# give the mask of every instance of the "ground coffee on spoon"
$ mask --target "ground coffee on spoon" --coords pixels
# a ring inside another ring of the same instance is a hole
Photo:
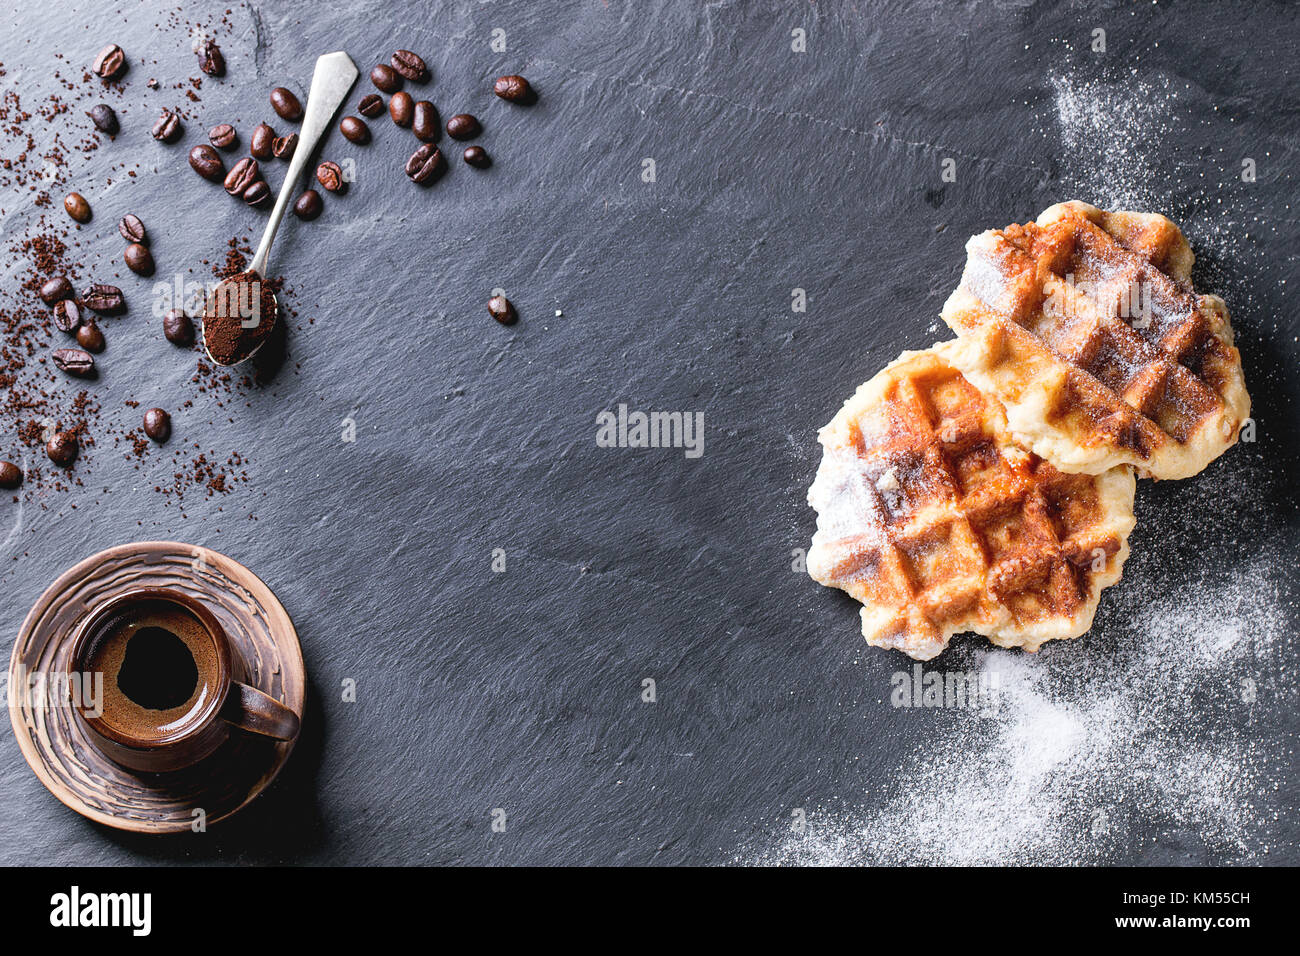
[[[223,281],[208,295],[203,320],[203,344],[209,356],[220,365],[234,365],[250,357],[269,336],[277,317],[277,301],[270,284],[253,271],[245,271]]]

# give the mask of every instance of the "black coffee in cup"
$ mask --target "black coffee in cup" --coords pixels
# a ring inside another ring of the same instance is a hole
[[[218,665],[211,635],[198,618],[183,606],[164,600],[148,600],[125,607],[111,616],[89,636],[82,665],[90,674],[103,674],[102,719],[108,728],[137,738],[162,739],[182,727],[193,712],[206,706],[215,692],[218,678]]]
[[[69,686],[85,686],[87,677],[100,689],[93,704],[71,700],[79,726],[91,744],[108,758],[129,769],[148,772],[167,772],[195,765],[219,749],[235,730],[279,741],[293,740],[300,730],[299,714],[248,682],[248,669],[219,621],[202,602],[181,591],[165,588],[148,588],[124,592],[93,609],[76,632],[68,670]]]

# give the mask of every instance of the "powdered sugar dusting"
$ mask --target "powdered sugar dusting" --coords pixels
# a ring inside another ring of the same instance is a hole
[[[1111,84],[1097,79],[1082,80],[1069,76],[1054,76],[1049,79],[1066,167],[1063,177],[1091,197],[1086,200],[1104,208],[1152,211],[1150,184],[1159,178],[1156,157],[1160,143],[1172,133],[1174,120],[1166,104],[1179,96],[1165,78]]]
[[[847,814],[810,812],[807,832],[779,838],[775,846],[739,855],[736,862],[816,864],[1046,864],[1103,863],[1130,856],[1138,840],[1157,843],[1162,833],[1192,834],[1215,860],[1249,861],[1262,857],[1260,799],[1285,770],[1271,765],[1250,728],[1253,709],[1279,705],[1277,681],[1262,681],[1256,663],[1285,654],[1286,625],[1272,561],[1260,559],[1234,574],[1232,588],[1217,587],[1210,607],[1200,582],[1160,597],[1148,589],[1131,590],[1120,614],[1118,647],[1090,636],[1032,656],[967,648],[969,665],[997,674],[999,706],[993,718],[962,712],[951,735],[909,758],[900,769],[898,795],[882,804]]]

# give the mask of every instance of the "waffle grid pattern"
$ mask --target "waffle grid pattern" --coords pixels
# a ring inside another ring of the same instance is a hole
[[[899,648],[922,660],[940,653],[953,633],[972,629],[1005,644],[1035,648],[1044,640],[1078,635],[1089,626],[1100,588],[1117,576],[1127,531],[1124,514],[1111,514],[1093,476],[1064,474],[1008,442],[999,410],[937,354],[937,349],[906,355],[862,388],[823,432],[825,459],[809,498],[821,513],[808,570],[823,584],[842,588],[863,603],[863,631],[870,643]],[[865,523],[837,523],[834,508],[851,507],[870,517]],[[1130,475],[1126,516],[1131,523],[1132,492]]]
[[[1157,477],[1181,477],[1199,470],[1233,443],[1249,408],[1237,353],[1221,299],[1193,295],[1190,288],[1191,251],[1178,228],[1163,216],[1106,212],[1076,201],[1050,208],[1036,222],[981,234],[968,243],[968,263],[961,286],[945,306],[942,318],[961,335],[982,334],[983,350],[977,364],[962,367],[982,388],[987,386],[1011,408],[1013,430],[1022,419],[1013,408],[1030,381],[1055,390],[1037,403],[1044,425],[1092,452],[1057,459],[1050,447],[1034,445],[1035,434],[1024,436],[1035,450],[1062,465],[1097,473],[1122,462],[1133,464]]]

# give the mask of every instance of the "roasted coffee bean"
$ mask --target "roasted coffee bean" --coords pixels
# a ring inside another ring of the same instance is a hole
[[[466,163],[477,168],[486,168],[491,165],[491,161],[490,157],[484,148],[478,145],[474,145],[464,149],[463,158]]]
[[[165,443],[171,435],[171,417],[164,409],[155,407],[147,410],[143,417],[143,427],[145,432],[150,438],[159,443]]]
[[[172,143],[181,136],[182,129],[179,117],[171,111],[163,110],[151,131],[153,138],[166,143]]]
[[[144,243],[148,242],[145,228],[141,220],[133,214],[128,214],[119,221],[118,229],[121,236],[127,241]]]
[[[271,91],[270,102],[278,116],[288,121],[295,122],[302,118],[303,110],[300,102],[294,93],[287,88],[277,87]]]
[[[200,144],[193,147],[189,153],[189,163],[196,173],[208,180],[214,182],[223,180],[226,172],[225,166],[221,157],[212,146],[205,144]]]
[[[394,123],[401,127],[409,127],[412,122],[414,102],[411,96],[404,91],[397,91],[391,98],[389,104],[389,113]]]
[[[73,192],[64,198],[64,207],[68,214],[76,221],[83,224],[89,222],[92,217],[92,211],[90,205],[81,194]]]
[[[212,128],[209,132],[209,140],[212,145],[221,149],[231,149],[237,144],[238,137],[237,132],[231,124],[221,124]]]
[[[385,107],[383,98],[377,94],[367,94],[360,101],[358,105],[358,110],[363,116],[371,118],[377,117],[384,111]]]
[[[517,75],[507,75],[498,78],[494,84],[493,91],[498,97],[514,103],[527,104],[535,101],[536,95],[529,83],[524,77]]]
[[[363,120],[355,116],[346,116],[340,121],[339,130],[345,138],[354,143],[362,145],[369,143],[371,138],[369,127]]]
[[[273,143],[273,153],[275,157],[287,161],[291,160],[295,152],[299,141],[299,137],[297,133],[292,133],[284,137],[277,137]]]
[[[0,488],[9,489],[14,489],[20,486],[23,479],[23,475],[21,469],[13,463],[6,461],[0,461]]]
[[[194,327],[190,318],[183,310],[171,309],[163,316],[163,329],[165,338],[173,344],[183,346],[191,344],[194,340]]]
[[[117,44],[109,44],[102,49],[95,59],[92,68],[94,72],[104,79],[109,80],[115,79],[123,73],[126,67],[126,58],[123,50]]]
[[[405,167],[406,174],[412,181],[420,185],[428,185],[440,178],[445,169],[445,161],[442,153],[435,145],[425,143],[408,160]]]
[[[120,129],[119,121],[114,110],[106,104],[97,104],[88,114],[96,128],[101,132],[113,137]]]
[[[71,466],[76,459],[79,449],[77,437],[71,430],[55,433],[46,443],[46,454],[54,464],[66,468]]]
[[[413,108],[412,129],[416,137],[423,142],[434,142],[440,137],[440,117],[433,103],[426,100],[416,101]]]
[[[263,160],[271,158],[274,152],[275,131],[269,125],[262,123],[255,128],[250,139],[250,153],[255,159]]]
[[[481,133],[481,123],[471,114],[458,114],[450,118],[446,125],[447,132],[453,138],[459,140],[472,139]]]
[[[263,180],[258,180],[249,186],[242,195],[243,200],[250,206],[258,206],[264,203],[270,195],[270,189],[267,183]]]
[[[53,311],[53,320],[56,328],[65,333],[70,334],[77,332],[83,321],[81,309],[74,299],[65,299],[55,304]]]
[[[389,65],[379,64],[373,68],[370,75],[373,85],[382,92],[392,94],[399,90],[402,85],[402,79]]]
[[[80,377],[86,377],[92,374],[94,370],[94,359],[89,353],[81,349],[64,348],[55,350],[52,355],[54,363],[59,370]]]
[[[151,276],[155,270],[155,264],[151,253],[148,247],[140,243],[129,243],[124,252],[124,260],[127,266],[135,273],[142,276]]]
[[[429,77],[425,62],[414,52],[407,50],[397,50],[390,59],[390,67],[407,80],[414,82],[422,82]]]
[[[106,343],[102,332],[97,324],[92,321],[82,325],[76,332],[76,338],[79,345],[88,351],[94,353],[102,352]]]
[[[323,202],[318,192],[310,189],[303,192],[294,203],[293,210],[296,216],[303,221],[311,221],[318,217],[323,209]]]
[[[341,169],[338,164],[331,161],[326,161],[319,164],[316,173],[316,177],[321,186],[328,191],[336,193],[341,192],[345,186]]]
[[[73,294],[71,283],[66,276],[61,275],[50,278],[42,285],[38,294],[47,305],[53,305],[61,300],[71,298]]]
[[[490,314],[496,321],[506,325],[513,324],[517,319],[517,314],[512,304],[505,296],[495,295],[488,300],[487,307]]]
[[[84,307],[101,314],[116,314],[125,310],[125,303],[121,290],[115,286],[97,283],[92,285],[82,292],[79,303]]]
[[[225,74],[226,66],[223,54],[215,41],[208,39],[204,43],[199,53],[200,68],[202,72],[210,76],[220,77]]]
[[[255,182],[260,178],[260,170],[256,159],[245,157],[239,160],[231,169],[224,179],[224,188],[231,196],[240,196]]]

